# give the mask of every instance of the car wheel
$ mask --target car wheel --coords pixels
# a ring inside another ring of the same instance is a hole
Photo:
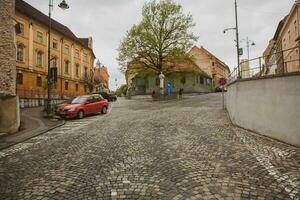
[[[80,119],[84,118],[84,111],[82,110],[80,110],[78,114],[78,118]]]
[[[107,107],[104,106],[101,111],[102,114],[106,114],[107,112]]]

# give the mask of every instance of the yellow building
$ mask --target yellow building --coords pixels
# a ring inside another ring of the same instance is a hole
[[[48,52],[48,31],[49,17],[22,0],[16,0],[15,10],[16,14],[15,18],[20,25],[20,33],[16,36],[17,50],[16,69],[17,67],[17,94],[22,98],[46,98],[47,92]],[[52,19],[52,28],[50,40],[50,45],[51,51],[50,55],[51,61],[50,67],[57,67],[58,78],[51,91],[52,98],[63,98],[85,94],[89,92],[88,82],[93,78],[93,68],[95,57],[92,44],[92,38],[79,38],[73,34],[71,30],[67,27]]]

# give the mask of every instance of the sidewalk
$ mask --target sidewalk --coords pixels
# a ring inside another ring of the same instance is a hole
[[[0,136],[0,150],[24,141],[48,131],[56,127],[60,126],[64,124],[64,121],[59,119],[52,119],[44,118],[43,115],[43,107],[38,107],[36,108],[29,108],[21,109],[21,124],[20,131],[14,134]]]

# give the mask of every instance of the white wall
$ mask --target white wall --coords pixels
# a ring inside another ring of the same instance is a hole
[[[250,130],[255,131],[266,136],[274,138],[300,147],[300,74],[280,77],[267,78],[256,80],[239,81],[228,86],[228,91],[226,95],[226,105],[230,118],[234,124]]]

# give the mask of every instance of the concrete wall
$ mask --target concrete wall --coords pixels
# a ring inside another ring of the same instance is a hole
[[[300,74],[286,76],[267,78],[255,80],[245,80],[236,82],[228,86],[228,91],[226,95],[226,105],[230,118],[234,124],[259,133],[266,136],[271,137],[300,147]]]

